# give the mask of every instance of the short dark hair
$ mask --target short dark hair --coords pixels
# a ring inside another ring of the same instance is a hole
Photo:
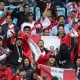
[[[64,30],[64,24],[59,24],[57,28],[58,29],[60,28],[58,27],[63,27]]]
[[[24,8],[27,6],[31,7],[28,5],[30,4],[24,4],[23,7]]]
[[[4,3],[6,3],[2,0],[0,0],[0,5],[2,1]]]
[[[26,26],[22,29],[25,30],[27,27],[30,31],[31,27],[30,26]]]
[[[58,21],[62,16],[65,20],[65,16],[64,15],[60,15],[59,17],[58,15]]]
[[[57,80],[59,79],[55,76],[52,76],[52,79],[50,80]]]
[[[78,56],[77,59],[80,59],[80,56]]]
[[[70,11],[76,13],[78,13],[74,10]]]
[[[38,40],[37,45],[40,41],[45,42],[43,40]]]
[[[24,57],[22,61],[23,67],[24,65],[24,60],[27,59],[29,60],[29,66],[31,66],[31,62],[29,58],[28,57]]]
[[[10,20],[11,18],[13,22],[13,18],[11,14],[9,14],[5,17],[10,16]]]
[[[22,38],[21,37],[17,37],[16,40],[17,42],[17,40],[21,40],[22,42]]]

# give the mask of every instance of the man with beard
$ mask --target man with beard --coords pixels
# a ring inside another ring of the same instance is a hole
[[[49,52],[45,47],[44,49],[44,41],[43,40],[39,40],[38,43],[37,43],[42,55],[44,56],[45,55]]]

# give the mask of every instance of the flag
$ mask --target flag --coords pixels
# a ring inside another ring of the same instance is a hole
[[[21,77],[15,74],[13,74],[11,78],[11,80],[22,80],[19,78]]]
[[[37,44],[37,40],[39,39],[41,39],[36,36],[26,36],[22,31],[19,36],[21,37],[23,41],[23,46],[22,44],[23,50],[23,52],[24,56],[29,58],[32,63],[32,51],[35,55],[35,60],[37,61],[38,58],[40,54],[40,50]],[[37,37],[37,38],[36,39],[36,37]]]
[[[47,66],[43,65],[40,65],[41,72],[41,76],[44,77],[44,75],[48,75],[47,76],[46,80],[51,80],[53,76],[55,76],[59,79],[57,80],[75,80],[75,71],[71,69],[64,69],[52,67]]]
[[[37,67],[38,65],[39,64],[46,64],[47,60],[48,62],[49,56],[54,52],[49,51],[51,52],[48,52],[46,55],[42,56],[44,55],[40,55],[36,63]]]
[[[78,33],[78,56],[80,56],[80,33]],[[76,24],[74,27],[75,30],[78,31],[78,29],[80,26],[79,24]]]
[[[51,49],[56,50],[58,48],[59,48],[61,40],[56,36],[41,36],[41,40],[45,41],[44,42],[44,47],[48,49],[49,50],[53,50]]]
[[[31,51],[33,51],[35,55],[35,60],[37,61],[41,54],[41,52],[37,44],[37,43],[39,40],[43,40],[44,42],[44,47],[49,50],[54,49],[52,50],[56,50],[56,48],[59,48],[60,44],[60,39],[58,37],[54,36],[29,36],[28,41],[29,46]]]
[[[60,39],[58,37],[54,36],[32,36],[28,35],[30,36],[24,36],[26,35],[22,32],[21,31],[20,37],[22,38],[23,42],[23,52],[24,56],[28,57],[31,61],[32,59],[32,52],[33,52],[35,56],[35,60],[37,61],[41,53],[39,48],[37,44],[37,43],[39,40],[43,40],[44,42],[44,47],[48,49],[48,50],[53,49],[59,48],[60,44]]]

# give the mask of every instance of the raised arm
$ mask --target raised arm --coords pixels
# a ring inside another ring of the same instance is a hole
[[[19,15],[19,11],[21,7],[22,9],[22,5],[20,3],[12,12],[12,14],[11,14],[13,18],[19,18],[20,16]]]
[[[10,36],[7,40],[7,45],[10,50],[13,51],[14,46],[15,45],[11,44],[11,38]]]
[[[54,16],[56,20],[58,17],[56,5],[53,3],[52,7],[53,5],[53,12],[52,10],[53,18]]]
[[[41,10],[42,8],[43,10],[43,4],[44,6],[43,0],[36,0],[37,3]]]
[[[0,61],[6,58],[7,56],[8,55],[4,54],[0,56]]]
[[[48,9],[46,8],[42,15],[42,19],[43,18],[47,17],[47,14],[46,16],[47,12]]]

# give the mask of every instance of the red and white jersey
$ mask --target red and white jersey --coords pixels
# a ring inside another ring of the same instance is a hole
[[[46,17],[43,19],[42,17],[40,21],[43,26],[43,30],[44,29],[51,25],[51,21]]]
[[[77,14],[77,18],[80,18],[80,7],[78,7]]]
[[[56,20],[52,18],[51,21],[50,21],[46,16],[43,20],[42,17],[40,21],[43,27],[43,29],[47,28],[50,32],[52,28],[52,27],[56,26],[58,24]]]
[[[72,23],[73,21],[73,20],[69,15],[68,17],[68,24]],[[78,20],[77,16],[76,18],[75,16],[75,22],[79,21]]]
[[[9,25],[9,27],[7,33],[7,37],[10,36],[14,35],[15,33],[14,24],[13,24]]]
[[[35,36],[33,35],[38,36],[42,36],[43,34],[43,32],[39,33],[36,32],[36,29],[35,29],[31,31],[31,35]]]
[[[0,12],[1,16],[3,13],[3,15],[0,20],[0,25],[2,25],[6,23],[6,14],[1,11]]]
[[[76,17],[79,18],[80,18],[80,5],[79,7],[77,3],[73,3],[71,2],[67,4],[66,7],[68,9],[71,11],[75,10],[77,13]]]
[[[46,54],[47,53],[43,50],[41,53],[41,55],[45,56]]]
[[[43,35],[43,31],[42,31],[40,31],[40,28],[43,30],[43,26],[42,26],[41,22],[36,21],[34,24],[34,26],[31,30],[31,35],[37,35],[42,36]]]
[[[70,11],[75,10],[76,11],[78,7],[75,2],[74,4],[71,2],[69,2],[66,6],[66,8],[70,10]]]
[[[30,26],[31,28],[31,30],[34,26],[35,21],[31,21],[33,22],[31,23],[24,22],[21,26],[21,30],[22,32],[25,26]]]

